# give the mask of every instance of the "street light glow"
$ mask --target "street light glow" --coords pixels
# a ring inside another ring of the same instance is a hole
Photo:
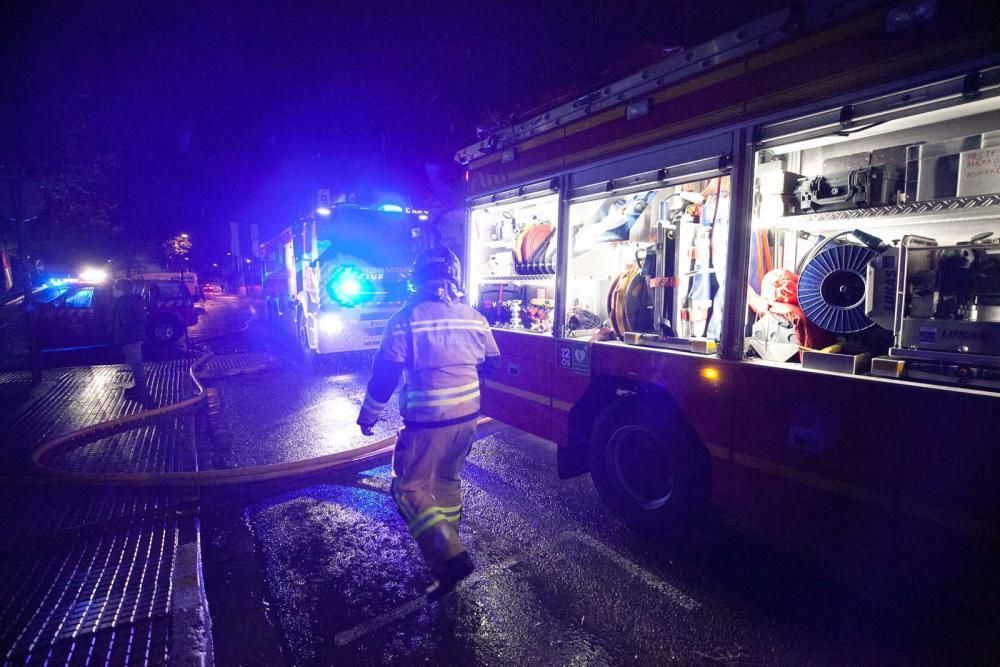
[[[90,267],[85,267],[80,273],[80,278],[85,281],[92,282],[102,282],[108,279],[108,274],[106,270]]]

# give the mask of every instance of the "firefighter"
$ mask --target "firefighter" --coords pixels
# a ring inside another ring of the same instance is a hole
[[[394,450],[391,492],[400,513],[435,577],[435,581],[426,591],[429,601],[438,600],[474,571],[474,563],[458,535],[462,509],[460,472],[474,440],[480,407],[480,373],[489,374],[499,366],[499,352],[486,319],[460,300],[460,261],[448,248],[436,248],[422,253],[414,263],[412,277],[417,293],[389,320],[373,364],[372,375],[357,422],[365,435],[373,435],[372,427],[403,376],[404,382],[399,401],[404,424]]]
[[[132,283],[124,278],[114,282],[113,293],[115,300],[113,311],[112,332],[114,345],[120,346],[123,357],[133,372],[134,386],[125,391],[126,398],[139,401],[145,408],[152,408],[154,404],[148,391],[142,353],[142,345],[145,338],[147,317],[145,304],[141,296],[134,294]]]

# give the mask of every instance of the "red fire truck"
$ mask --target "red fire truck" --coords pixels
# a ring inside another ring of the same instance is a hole
[[[492,322],[503,359],[502,376],[484,384],[486,413],[557,444],[561,477],[590,473],[601,497],[621,521],[640,529],[675,535],[712,504],[738,520],[854,565],[957,582],[994,572],[1000,550],[1000,185],[1000,61],[996,22],[972,3],[854,2],[779,11],[594,91],[493,131],[455,156],[467,169],[469,216],[466,269],[469,299]]]
[[[339,203],[309,216],[261,245],[263,274],[262,282],[267,318],[275,324],[287,327],[295,336],[304,358],[310,362],[319,355],[377,348],[386,321],[408,297],[410,290],[407,274],[416,254],[434,241],[428,212],[392,204],[370,207]]]

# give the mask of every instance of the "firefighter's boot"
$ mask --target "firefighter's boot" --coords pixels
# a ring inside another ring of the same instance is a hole
[[[467,552],[463,552],[447,560],[435,571],[436,580],[426,591],[428,602],[434,602],[446,595],[454,589],[460,581],[471,575],[475,568],[475,564]]]

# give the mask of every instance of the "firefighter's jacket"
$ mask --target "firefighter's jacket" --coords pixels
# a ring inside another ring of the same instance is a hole
[[[491,369],[499,365],[499,352],[488,323],[482,315],[466,304],[417,294],[388,321],[373,366],[373,372],[358,419],[358,424],[370,424],[376,421],[403,376],[404,385],[399,398],[400,412],[407,427],[425,428],[455,424],[476,418],[480,409],[479,367]]]

